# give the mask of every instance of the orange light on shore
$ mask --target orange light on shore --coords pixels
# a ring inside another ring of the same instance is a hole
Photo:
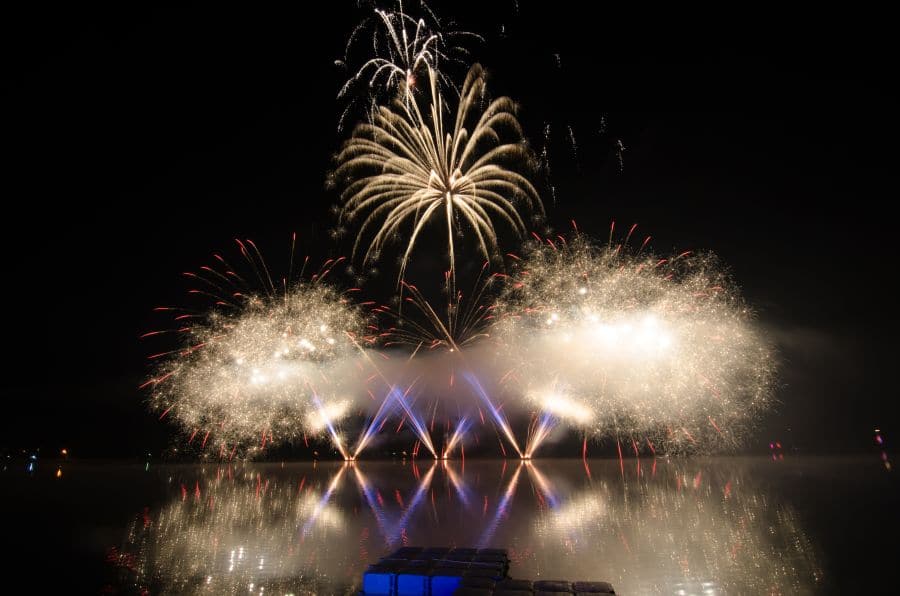
[[[62,469],[60,468],[58,468],[55,475],[57,479],[62,477]]]
[[[61,451],[61,455],[65,457],[68,455],[68,451],[66,448],[62,448]]]

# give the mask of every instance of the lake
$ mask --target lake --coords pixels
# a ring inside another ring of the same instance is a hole
[[[621,594],[774,594],[858,592],[876,588],[893,573],[896,556],[898,486],[895,474],[875,455],[862,458],[651,458],[616,460],[540,459],[529,462],[514,460],[390,461],[155,465],[41,460],[32,473],[11,462],[0,476],[10,569],[36,588],[57,584],[77,593],[352,594],[359,589],[362,570],[376,559],[403,545],[495,547],[509,549],[512,577],[531,579],[606,580]]]

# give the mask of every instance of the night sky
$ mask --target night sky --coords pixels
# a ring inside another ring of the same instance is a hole
[[[897,437],[895,247],[894,209],[898,127],[887,21],[836,14],[624,14],[612,6],[588,14],[582,2],[500,3],[480,2],[431,3],[441,16],[488,38],[474,53],[490,72],[489,89],[520,101],[522,120],[534,147],[541,146],[544,123],[551,123],[555,201],[544,196],[551,225],[564,232],[573,218],[581,229],[605,238],[612,220],[625,228],[636,221],[658,251],[710,249],[721,257],[780,348],[779,404],[750,440],[749,450],[777,439],[804,452],[867,450],[876,426]],[[341,108],[334,97],[348,74],[334,65],[353,26],[368,10],[351,1],[317,4],[314,15],[233,12],[224,8],[23,14],[0,17],[0,90],[5,252],[2,399],[0,447],[68,447],[80,455],[130,456],[169,445],[175,431],[146,410],[138,385],[147,372],[147,347],[137,337],[154,326],[152,307],[182,302],[186,286],[180,273],[205,263],[212,251],[229,250],[234,237],[253,238],[267,254],[286,253],[291,232],[298,231],[303,251],[318,259],[348,251],[330,238],[336,194],[324,184],[342,137],[335,131]],[[562,136],[569,125],[576,135],[577,156]],[[615,148],[619,139],[625,147],[622,168]]]

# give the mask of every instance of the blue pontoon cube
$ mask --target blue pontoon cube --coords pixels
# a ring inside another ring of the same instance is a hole
[[[428,572],[424,570],[417,571],[409,569],[406,569],[397,574],[397,596],[427,596],[429,592],[429,582],[430,576]]]
[[[430,584],[432,596],[452,596],[455,591],[460,585],[462,581],[463,570],[452,568],[440,568],[433,571]]]
[[[362,590],[368,596],[390,596],[394,594],[396,575],[391,567],[386,566],[372,565],[364,572]]]

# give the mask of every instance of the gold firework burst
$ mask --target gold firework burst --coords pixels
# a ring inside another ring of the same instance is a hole
[[[514,102],[507,97],[496,98],[481,109],[486,92],[484,71],[478,64],[470,69],[461,91],[454,119],[448,123],[449,109],[440,89],[439,74],[428,68],[430,99],[427,109],[420,108],[417,98],[408,90],[396,99],[390,107],[381,106],[374,111],[371,123],[360,123],[337,157],[336,181],[346,185],[342,193],[340,219],[342,223],[361,223],[354,247],[355,256],[365,247],[364,260],[374,259],[386,243],[402,231],[410,230],[399,269],[401,280],[416,243],[428,222],[443,215],[446,225],[450,271],[455,272],[454,230],[467,226],[474,233],[479,251],[488,259],[497,253],[498,237],[494,222],[499,219],[521,237],[527,229],[523,214],[543,215],[543,207],[535,187],[520,171],[530,165],[532,153],[524,142]]]

